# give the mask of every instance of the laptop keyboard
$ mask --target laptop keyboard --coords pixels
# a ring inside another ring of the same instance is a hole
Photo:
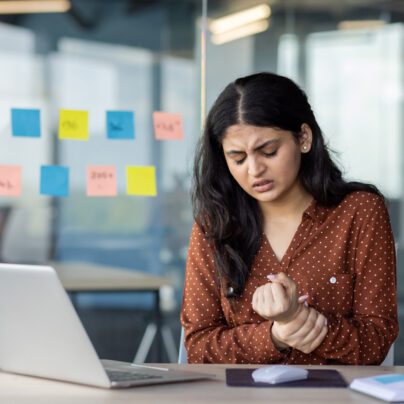
[[[137,381],[153,379],[158,379],[162,377],[154,374],[150,374],[142,372],[130,372],[120,371],[110,370],[106,369],[106,372],[111,381],[117,382],[124,381]]]

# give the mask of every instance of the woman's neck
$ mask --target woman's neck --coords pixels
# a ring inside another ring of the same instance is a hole
[[[313,198],[302,186],[298,186],[280,201],[266,202],[261,202],[259,203],[265,224],[271,222],[273,223],[286,221],[297,218],[300,220],[301,216],[311,203]]]

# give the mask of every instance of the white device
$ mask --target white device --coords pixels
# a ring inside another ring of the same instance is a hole
[[[382,374],[375,376],[363,378],[357,378],[352,381],[349,387],[354,390],[391,402],[404,402],[404,374]]]
[[[252,376],[255,382],[260,382],[272,384],[284,383],[285,382],[294,381],[308,378],[308,371],[305,369],[289,365],[272,365],[270,366],[265,366],[257,369],[252,372]]]
[[[77,314],[54,269],[48,266],[0,264],[0,369],[9,372],[60,380],[107,388],[117,388],[193,380],[212,377],[211,375],[114,361],[100,361],[79,319]]]

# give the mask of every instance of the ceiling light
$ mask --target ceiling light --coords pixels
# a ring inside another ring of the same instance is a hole
[[[210,22],[209,27],[210,31],[214,34],[220,34],[234,29],[247,24],[267,18],[271,15],[271,7],[267,4],[263,4],[232,14],[219,18],[215,19]]]
[[[71,8],[71,4],[69,0],[16,0],[12,1],[0,1],[0,14],[14,14],[37,13],[49,13],[66,12]]]
[[[269,20],[263,20],[261,21],[257,21],[223,33],[212,35],[211,38],[212,43],[217,45],[232,41],[244,37],[256,34],[264,31],[268,29],[269,25]]]
[[[379,28],[385,25],[386,24],[384,20],[347,20],[345,21],[341,21],[338,25],[338,29],[341,30],[364,29],[368,29]]]

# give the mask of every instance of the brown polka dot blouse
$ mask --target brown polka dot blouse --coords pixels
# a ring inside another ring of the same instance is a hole
[[[186,335],[185,341],[189,363],[262,363],[315,364],[353,364],[372,365],[381,363],[398,334],[396,291],[395,247],[388,215],[383,199],[373,194],[365,192],[354,192],[346,197],[337,207],[325,208],[314,202],[303,212],[302,220],[281,262],[276,257],[265,235],[254,261],[242,296],[238,298],[233,311],[218,285],[212,247],[196,223],[193,228],[188,252],[181,319]],[[328,318],[328,332],[322,344],[309,355],[295,349],[280,352],[276,349],[270,337],[271,322],[260,317],[252,308],[252,296],[257,287],[267,283],[267,274],[284,272],[297,283],[299,295],[309,294],[308,304]]]

